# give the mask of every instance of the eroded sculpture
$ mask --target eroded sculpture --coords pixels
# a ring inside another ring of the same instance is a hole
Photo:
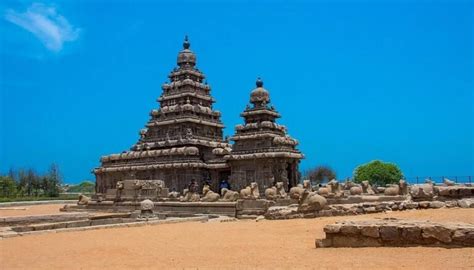
[[[287,196],[287,194],[284,188],[284,186],[283,182],[277,182],[276,185],[270,188],[267,188],[265,191],[265,198],[268,200],[275,200],[281,198],[286,198]]]
[[[240,198],[245,199],[258,199],[260,196],[258,185],[256,182],[252,182],[250,185],[240,191]]]

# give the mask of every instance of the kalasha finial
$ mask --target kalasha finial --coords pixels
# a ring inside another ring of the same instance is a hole
[[[185,49],[189,49],[190,45],[189,40],[188,42],[188,37],[186,34],[185,37],[183,44],[183,48]]]
[[[256,86],[259,87],[263,87],[263,82],[260,77],[258,77],[256,82]]]

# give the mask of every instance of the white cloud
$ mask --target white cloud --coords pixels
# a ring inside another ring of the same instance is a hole
[[[7,10],[5,16],[6,20],[19,26],[32,33],[49,49],[58,53],[63,47],[63,43],[73,41],[77,39],[80,33],[80,29],[70,24],[65,17],[59,14],[54,6],[49,6],[39,3],[34,3],[23,13],[18,12],[11,9]]]

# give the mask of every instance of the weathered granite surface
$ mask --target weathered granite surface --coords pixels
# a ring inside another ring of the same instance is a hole
[[[381,219],[339,222],[328,225],[324,228],[326,235],[326,239],[317,239],[315,243],[317,247],[369,247],[392,246],[430,246],[453,247],[474,247],[474,224],[466,223],[439,223],[427,221],[411,220],[406,220],[391,218]]]

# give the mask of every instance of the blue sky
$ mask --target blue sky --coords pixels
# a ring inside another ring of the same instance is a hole
[[[267,2],[235,1],[226,3],[199,1],[174,2],[130,1],[6,1],[0,3],[0,66],[0,171],[5,172],[10,168],[32,167],[41,172],[52,162],[58,163],[68,183],[94,178],[90,171],[99,164],[99,156],[126,150],[137,141],[139,131],[149,118],[148,113],[159,106],[155,99],[162,93],[160,87],[175,64],[185,34],[189,34],[192,50],[198,55],[198,67],[206,74],[217,102],[214,106],[222,112],[226,135],[233,135],[233,127],[243,121],[238,115],[247,104],[257,76],[261,76],[276,108],[283,116],[280,122],[287,125],[290,135],[298,139],[306,158],[302,163],[302,169],[321,164],[331,165],[341,178],[349,176],[357,165],[376,159],[398,163],[406,176],[474,175],[473,42],[474,8],[472,2],[389,1],[299,2]]]

